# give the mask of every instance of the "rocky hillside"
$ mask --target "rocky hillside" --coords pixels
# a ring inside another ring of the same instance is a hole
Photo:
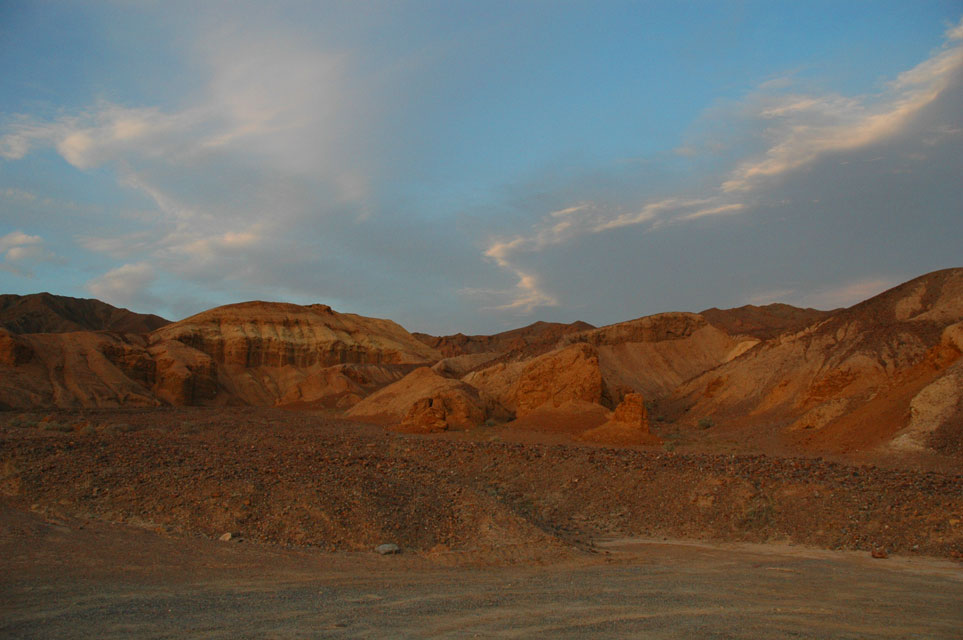
[[[488,354],[499,355],[511,352],[515,352],[530,356],[538,355],[553,348],[562,337],[569,334],[594,329],[592,325],[579,321],[568,324],[539,321],[524,327],[491,335],[473,335],[457,334],[438,337],[420,333],[412,334],[418,339],[440,352],[446,358],[475,354]]]
[[[833,311],[824,311],[808,308],[800,308],[785,304],[776,303],[762,306],[748,305],[730,309],[711,308],[703,311],[699,314],[712,325],[731,335],[747,335],[762,340],[772,339],[784,333],[798,331],[815,322],[831,315]]]
[[[329,306],[252,302],[219,307],[142,335],[102,332],[18,335],[8,331],[0,332],[0,403],[1,407],[235,404],[320,407],[347,411],[347,417],[413,432],[432,432],[497,424],[520,430],[548,431],[610,444],[717,439],[747,445],[765,440],[796,451],[963,454],[963,269],[949,269],[922,276],[850,308],[827,311],[772,305],[690,313],[664,313],[602,327],[540,323],[492,336],[414,336],[392,321],[335,312]],[[628,397],[655,413],[644,429],[612,412]]]
[[[10,408],[176,404],[223,404],[351,406],[373,390],[403,376],[410,368],[439,360],[439,354],[390,321],[338,313],[323,305],[307,306],[256,302],[219,307],[144,335],[84,332],[16,336],[9,332],[0,333],[0,406]]]
[[[850,451],[882,446],[909,449],[958,447],[963,430],[963,379],[960,359],[963,341],[963,269],[950,269],[922,276],[847,309],[840,310],[798,331],[765,341],[736,358],[683,384],[675,394],[683,406],[682,422],[709,419],[722,426],[736,427],[764,424],[779,431],[787,440],[819,450]]]
[[[53,295],[48,293],[26,295],[0,295],[0,327],[14,334],[51,333],[104,330],[128,333],[147,333],[170,323],[157,315],[135,313],[126,309],[115,307],[95,299],[84,299]]]

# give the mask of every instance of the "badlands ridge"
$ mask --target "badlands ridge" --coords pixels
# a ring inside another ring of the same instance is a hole
[[[251,302],[222,306],[173,323],[111,307],[103,303],[48,295],[0,296],[0,410],[181,406],[274,406],[331,410],[350,418],[416,434],[495,427],[562,434],[571,439],[615,445],[652,445],[693,434],[708,437],[766,441],[798,451],[829,452],[884,451],[894,455],[931,454],[959,457],[963,446],[963,269],[948,269],[924,275],[847,309],[821,311],[778,304],[689,313],[665,313],[599,328],[579,322],[568,325],[542,322],[493,336],[433,336],[411,333],[392,321],[336,312],[328,306]]]

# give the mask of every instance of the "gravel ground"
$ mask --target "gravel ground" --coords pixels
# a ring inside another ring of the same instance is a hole
[[[4,506],[0,512],[0,591],[0,636],[7,638],[363,638],[501,637],[792,638],[958,638],[963,624],[963,570],[954,562],[922,558],[875,560],[862,553],[821,551],[781,545],[709,544],[620,540],[599,543],[599,553],[580,552],[548,564],[527,563],[496,567],[478,565],[478,559],[455,553],[379,556],[371,552],[335,553],[167,536],[123,526],[67,520],[52,521]]]
[[[46,422],[13,426],[14,415],[0,423],[0,493],[21,508],[58,517],[125,523],[174,534],[218,537],[226,532],[257,542],[314,547],[329,551],[364,550],[388,541],[410,550],[488,551],[506,559],[550,558],[572,547],[586,549],[603,536],[664,536],[697,540],[797,543],[830,549],[950,557],[963,556],[963,475],[855,465],[810,458],[611,449],[563,444],[504,442],[479,429],[468,440],[403,435],[315,414],[263,409],[176,410],[53,414]]]

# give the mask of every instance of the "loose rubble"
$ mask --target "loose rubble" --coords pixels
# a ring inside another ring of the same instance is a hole
[[[711,454],[680,454],[663,451],[561,444],[547,445],[409,435],[305,412],[247,408],[100,411],[52,416],[66,430],[11,426],[11,415],[0,415],[0,495],[16,507],[55,516],[59,514],[146,527],[168,535],[203,535],[215,540],[225,532],[249,541],[339,550],[369,551],[388,540],[406,550],[497,551],[589,549],[597,538],[635,536],[764,542],[779,541],[828,548],[963,557],[963,475],[842,464],[814,458]]]

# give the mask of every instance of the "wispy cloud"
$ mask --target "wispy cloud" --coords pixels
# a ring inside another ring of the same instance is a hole
[[[30,265],[37,262],[55,262],[59,260],[55,254],[46,248],[43,238],[36,235],[32,235],[19,231],[14,231],[0,237],[0,255],[2,259],[0,263],[0,269],[16,275],[32,278],[33,274]]]
[[[721,187],[726,193],[753,190],[765,181],[798,169],[826,154],[862,148],[881,141],[902,131],[909,122],[946,90],[963,65],[963,47],[959,43],[963,36],[963,21],[947,31],[943,48],[921,64],[901,74],[880,93],[853,97],[838,95],[782,95],[760,94],[751,98],[756,104],[756,116],[765,127],[768,147],[761,157],[747,159],[735,169]]]
[[[195,48],[201,68],[207,68],[207,86],[192,102],[178,109],[130,106],[103,101],[48,121],[27,115],[7,118],[0,130],[0,157],[14,161],[40,149],[52,149],[77,170],[109,169],[121,187],[142,196],[153,208],[146,228],[131,232],[129,224],[115,232],[107,227],[75,238],[82,247],[122,259],[138,256],[141,275],[147,269],[213,282],[246,277],[235,263],[246,254],[255,273],[269,274],[274,266],[268,256],[293,252],[291,245],[306,241],[304,220],[340,217],[349,225],[368,215],[369,181],[358,150],[365,142],[356,129],[363,124],[344,76],[350,60],[344,53],[327,51],[312,42],[266,25],[252,31],[227,23],[205,32]],[[105,281],[94,280],[90,287],[128,297],[113,270]],[[9,188],[0,193],[5,199],[26,202],[27,192]],[[129,268],[118,275],[130,278]]]
[[[526,233],[491,239],[482,255],[519,278],[515,289],[506,295],[511,299],[499,307],[530,311],[540,306],[559,305],[558,296],[544,289],[536,272],[523,266],[522,256],[574,241],[580,237],[640,226],[654,232],[666,227],[749,212],[760,206],[767,189],[781,177],[795,173],[828,155],[871,147],[906,131],[914,119],[958,81],[963,64],[963,21],[947,30],[945,44],[928,59],[899,75],[879,93],[852,96],[787,93],[793,82],[788,78],[768,82],[743,100],[738,116],[754,124],[746,130],[764,132],[764,148],[759,154],[740,159],[716,186],[699,193],[680,194],[653,200],[636,209],[624,211],[585,202],[543,215]],[[853,289],[826,292],[806,299],[813,304],[845,303],[882,282],[874,280],[852,285]],[[958,128],[943,126],[927,132],[932,145],[959,135]],[[696,148],[687,144],[676,151],[687,157],[700,154]]]
[[[534,274],[523,270],[513,265],[508,258],[511,252],[525,240],[522,238],[516,238],[511,240],[492,244],[485,252],[485,256],[494,261],[497,265],[514,273],[518,280],[509,302],[495,305],[493,308],[501,310],[517,310],[527,314],[538,307],[557,306],[558,302],[556,298],[542,290],[538,277]],[[576,212],[581,207],[575,207],[555,213],[555,217],[566,216]]]
[[[156,306],[158,302],[156,296],[151,293],[150,288],[156,278],[155,270],[150,264],[143,262],[138,263],[125,264],[89,281],[86,287],[93,296],[116,306],[131,308],[151,308]]]
[[[842,283],[803,290],[790,288],[764,291],[749,296],[749,304],[763,305],[777,302],[827,310],[852,306],[900,284],[905,278],[875,277],[862,278]]]
[[[904,278],[898,279],[883,277],[871,277],[848,282],[835,286],[826,287],[803,293],[796,298],[799,304],[810,307],[825,309],[831,309],[850,306],[863,301],[899,284]]]

